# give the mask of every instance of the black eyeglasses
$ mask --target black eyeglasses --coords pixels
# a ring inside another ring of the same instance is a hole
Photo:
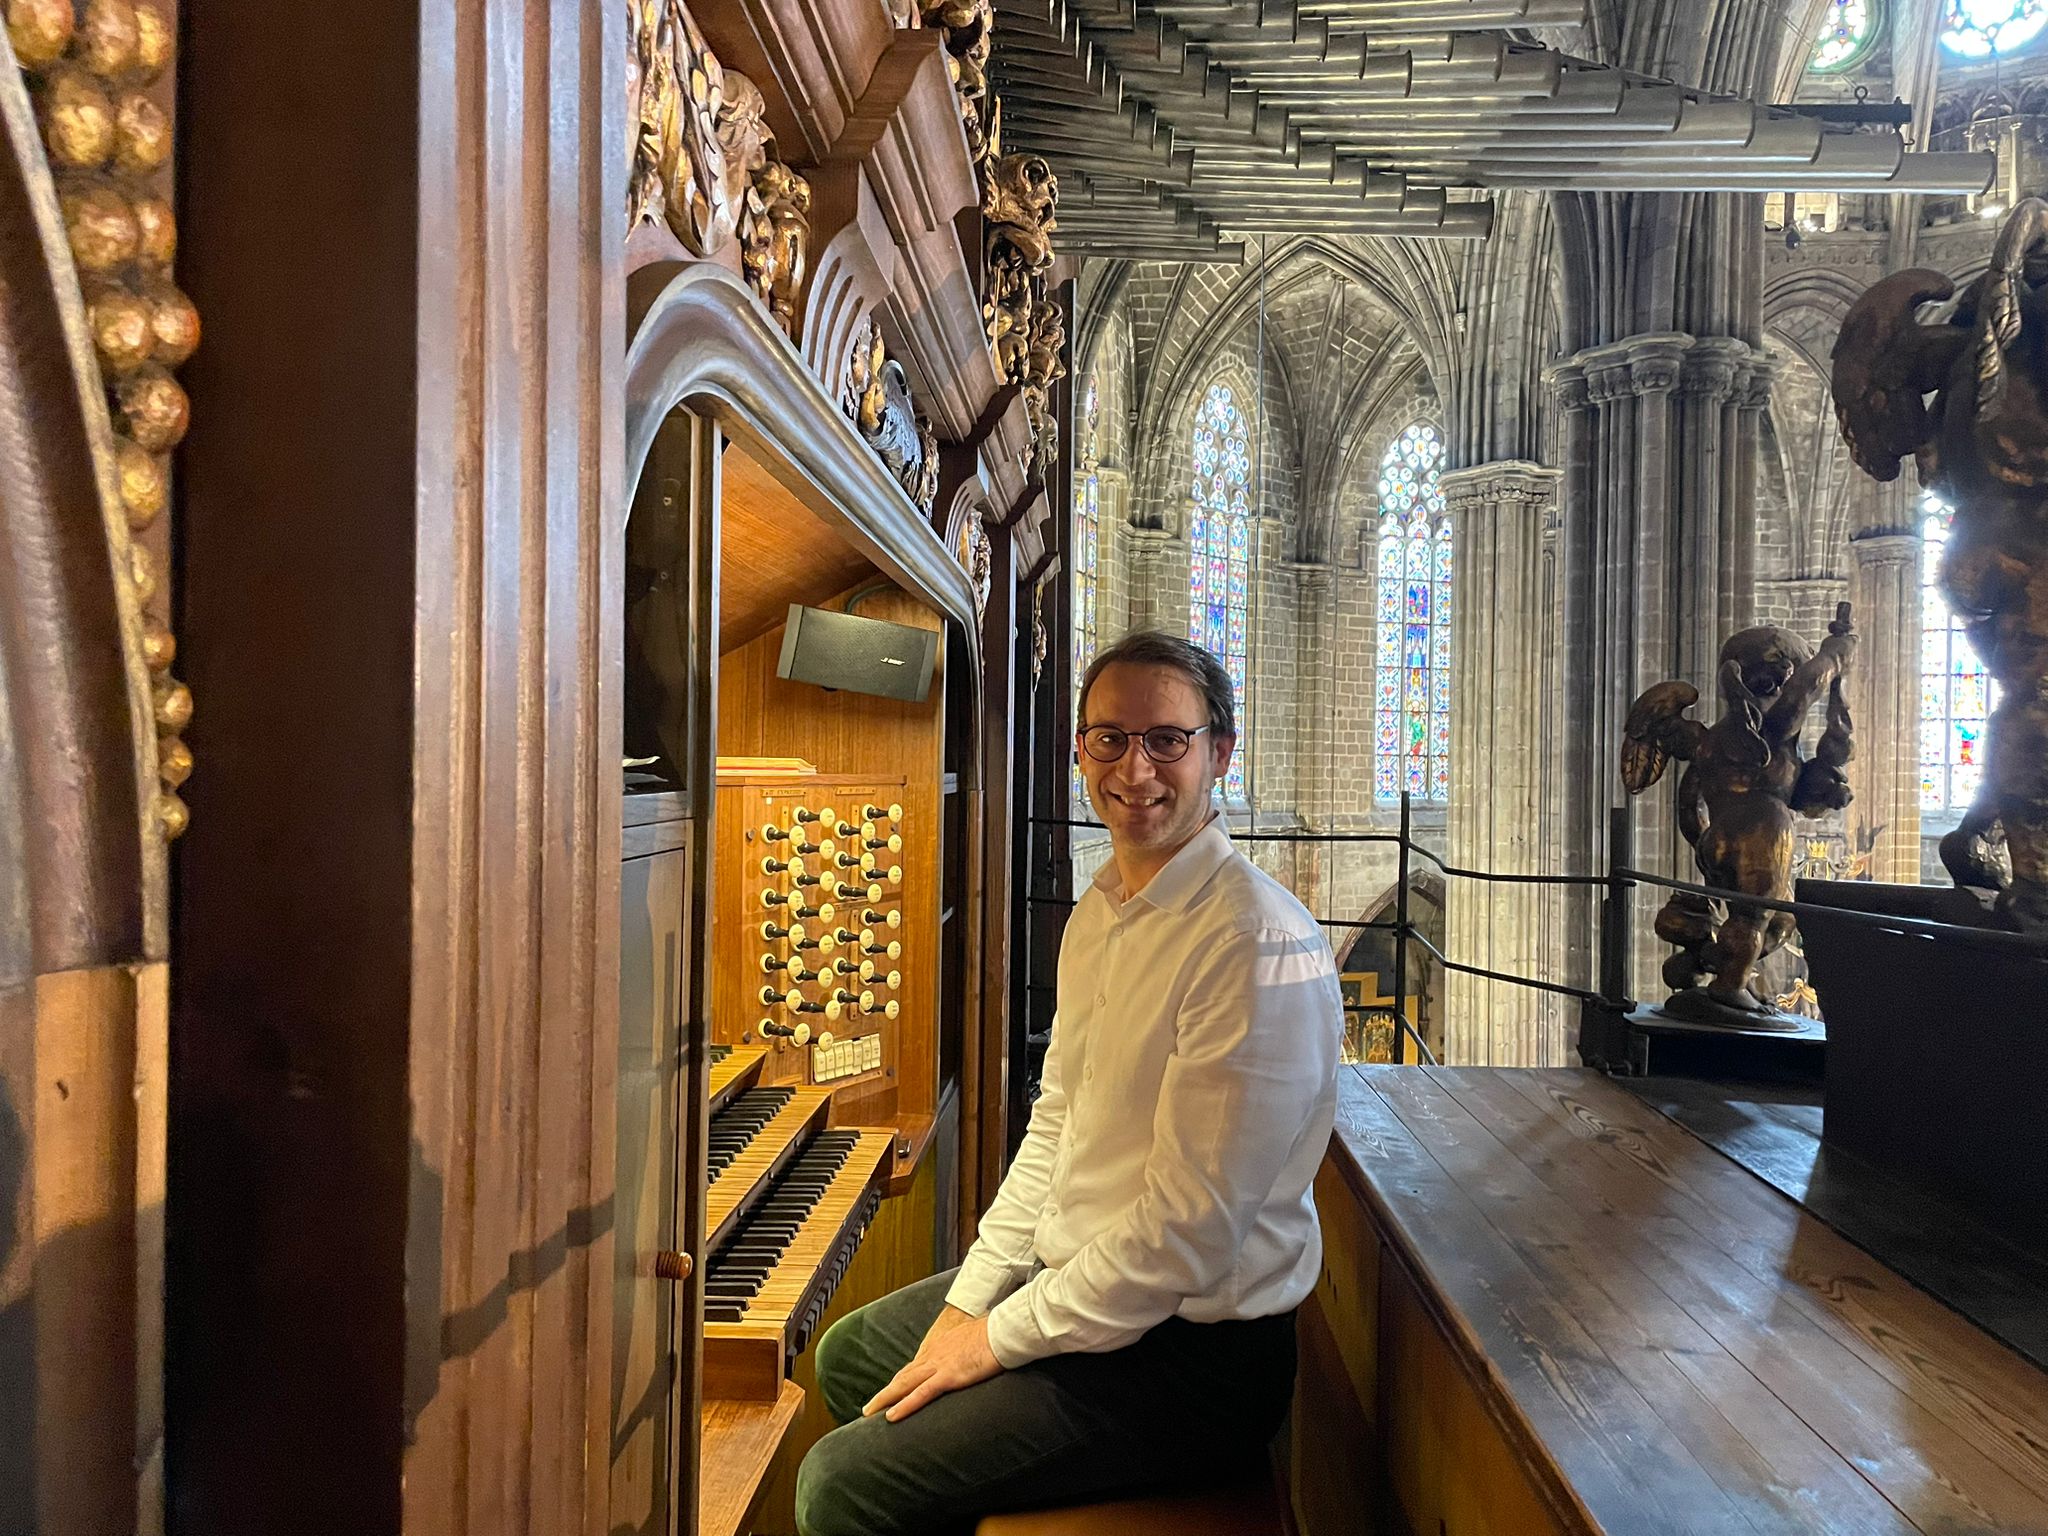
[[[1137,740],[1146,756],[1156,763],[1171,763],[1185,756],[1194,737],[1212,728],[1208,724],[1191,729],[1168,726],[1157,727],[1135,735],[1113,727],[1103,726],[1085,728],[1079,732],[1080,743],[1088,755],[1099,762],[1114,763],[1123,758],[1132,740]]]

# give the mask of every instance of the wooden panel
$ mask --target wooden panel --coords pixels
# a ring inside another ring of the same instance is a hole
[[[371,0],[310,54],[302,15],[231,0],[186,29],[180,77],[181,275],[207,321],[207,341],[184,372],[205,430],[185,443],[181,657],[202,707],[191,831],[178,859],[173,1301],[171,1449],[182,1519],[195,1529],[508,1535],[605,1531],[610,1457],[619,830],[624,294],[615,230],[625,203],[624,10],[566,0],[426,6]]]
[[[818,606],[875,570],[870,561],[843,538],[843,523],[816,512],[788,491],[742,446],[734,443],[725,449],[720,554],[722,574],[719,638],[720,652],[730,652],[785,622],[790,603]]]
[[[678,1149],[682,1128],[682,1009],[687,966],[688,854],[679,850],[656,858],[628,860],[622,870],[613,1346],[611,1372],[609,1527],[659,1535],[667,1524],[673,1470],[670,1463],[677,1424],[675,1282],[656,1276],[655,1256],[678,1247]]]
[[[1660,1533],[1797,1529],[1861,1536],[1918,1531],[2048,1529],[2048,1378],[1808,1216],[1790,1201],[1606,1080],[1581,1072],[1363,1068],[1343,1074],[1336,1164],[1400,1261],[1383,1265],[1380,1385],[1394,1488],[1417,1529],[1492,1530],[1513,1489],[1467,1478],[1460,1468],[1526,1465],[1535,1509],[1568,1530]],[[1453,1376],[1478,1390],[1471,1403],[1442,1385]],[[1503,1455],[1474,1461],[1471,1446],[1497,1444]]]
[[[766,1401],[706,1400],[701,1430],[702,1480],[697,1509],[697,1536],[736,1536],[789,1429],[803,1407],[803,1390],[793,1382],[784,1381],[779,1394]]]

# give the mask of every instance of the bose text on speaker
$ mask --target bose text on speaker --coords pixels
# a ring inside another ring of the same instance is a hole
[[[784,679],[912,702],[922,702],[928,693],[935,663],[938,637],[936,632],[855,615],[791,604],[776,675]]]

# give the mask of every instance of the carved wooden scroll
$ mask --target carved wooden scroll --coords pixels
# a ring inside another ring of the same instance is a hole
[[[169,457],[189,425],[189,399],[172,374],[197,348],[201,331],[196,308],[171,280],[176,234],[171,204],[158,185],[174,148],[170,118],[151,90],[171,66],[175,32],[169,15],[151,0],[122,0],[74,8],[70,0],[15,0],[7,8],[8,35],[31,86],[42,143],[56,181],[65,230],[115,428],[114,448],[121,504],[131,535],[126,556],[143,617],[142,652],[150,674],[162,788],[157,817],[166,836],[176,838],[190,819],[177,790],[188,778],[193,759],[180,734],[193,714],[193,695],[171,675],[176,643],[163,617],[154,559],[142,539],[168,505]]]

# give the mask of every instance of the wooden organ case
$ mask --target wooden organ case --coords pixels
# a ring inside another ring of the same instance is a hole
[[[1010,836],[1005,785],[1016,636],[1013,554],[1043,566],[1031,404],[1003,379],[982,309],[981,175],[942,26],[901,25],[882,4],[829,3],[826,27],[793,1],[702,9],[672,39],[768,128],[734,243],[704,258],[702,232],[671,212],[637,222],[628,241],[621,957],[611,1512],[613,1530],[791,1532],[795,1465],[831,1423],[816,1395],[809,1345],[839,1314],[953,1263],[1002,1162],[1008,917],[1001,876]],[[935,656],[929,688],[910,698],[798,680],[782,662],[799,607],[929,633]],[[808,270],[795,282],[751,241],[746,219],[790,207],[790,176],[808,182]],[[858,101],[807,93],[802,80],[869,80]],[[997,561],[988,529],[1001,507],[1020,521]],[[795,171],[776,157],[802,144],[837,146]],[[636,186],[636,206],[664,208],[660,193]]]

